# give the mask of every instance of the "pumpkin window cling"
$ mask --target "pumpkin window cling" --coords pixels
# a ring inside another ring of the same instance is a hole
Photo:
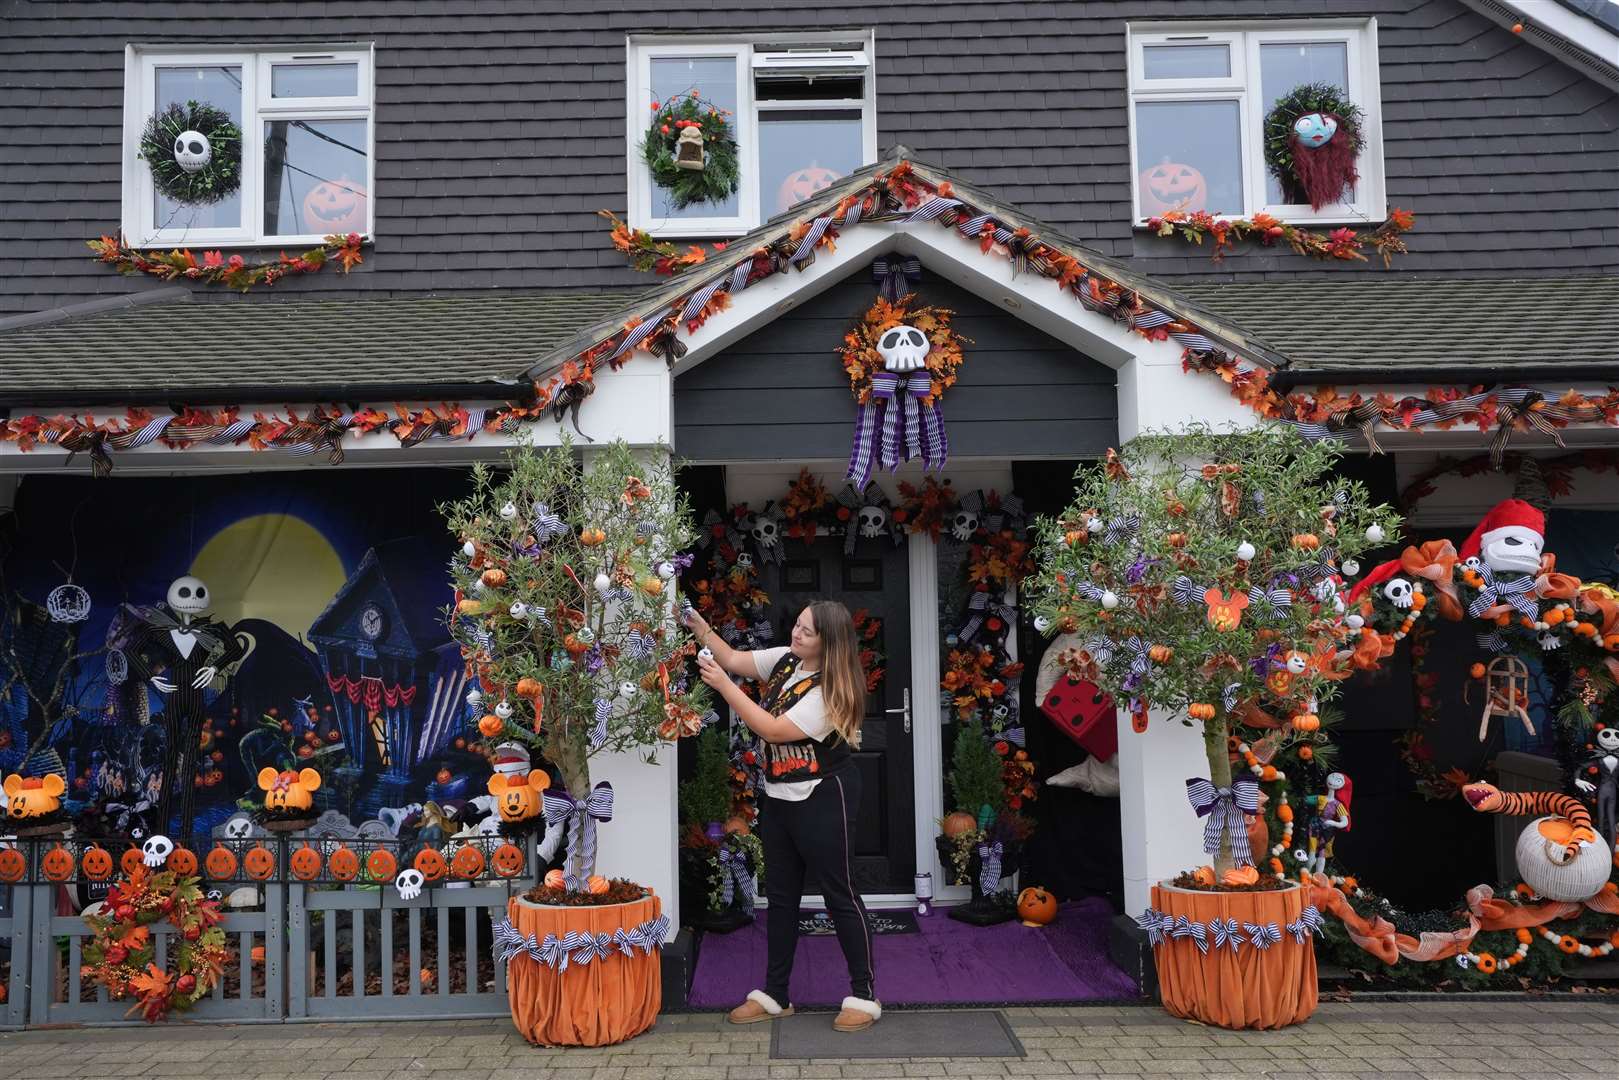
[[[731,113],[700,97],[698,90],[690,88],[664,102],[651,101],[652,117],[642,142],[642,154],[653,182],[666,193],[670,207],[679,210],[698,203],[721,203],[738,191],[740,175],[737,146],[730,122]]]

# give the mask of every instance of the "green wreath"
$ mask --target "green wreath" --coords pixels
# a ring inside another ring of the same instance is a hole
[[[1278,100],[1266,116],[1263,130],[1266,164],[1281,185],[1288,203],[1309,202],[1295,163],[1294,124],[1299,117],[1312,113],[1332,114],[1339,126],[1331,142],[1342,144],[1342,151],[1351,161],[1358,155],[1362,144],[1362,112],[1339,87],[1325,83],[1311,83],[1298,86]]]
[[[139,157],[148,163],[156,190],[173,201],[187,205],[213,204],[239,190],[241,178],[242,133],[226,112],[210,105],[189,101],[182,105],[177,103],[149,118],[140,141]],[[188,169],[182,165],[175,146],[182,134],[189,131],[201,133],[207,140],[207,158],[200,168]]]
[[[740,175],[737,146],[729,120],[730,113],[699,97],[695,88],[662,103],[652,102],[653,115],[642,144],[642,152],[653,182],[668,193],[670,204],[676,209],[683,209],[695,203],[720,203],[738,191]],[[695,126],[702,135],[703,163],[699,170],[677,165],[677,145],[683,130]]]

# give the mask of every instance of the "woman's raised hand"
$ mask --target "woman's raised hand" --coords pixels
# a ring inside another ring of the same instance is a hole
[[[711,655],[698,654],[697,663],[699,672],[705,684],[717,690],[724,690],[735,685],[727,673]]]

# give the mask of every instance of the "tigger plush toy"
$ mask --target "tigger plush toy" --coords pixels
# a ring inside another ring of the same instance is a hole
[[[1538,815],[1521,833],[1515,849],[1519,875],[1535,893],[1550,900],[1583,901],[1595,896],[1606,885],[1612,863],[1612,850],[1600,839],[1586,807],[1575,797],[1556,792],[1504,792],[1487,783],[1474,783],[1463,786],[1462,795],[1475,810],[1518,816]]]

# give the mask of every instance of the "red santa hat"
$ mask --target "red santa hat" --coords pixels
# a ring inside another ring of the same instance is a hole
[[[1513,527],[1525,528],[1544,538],[1545,522],[1543,513],[1524,501],[1516,498],[1510,498],[1498,504],[1490,510],[1460,547],[1459,558],[1463,560],[1480,555],[1482,547],[1498,531]]]
[[[1363,595],[1373,587],[1387,581],[1401,571],[1402,566],[1399,560],[1391,560],[1372,569],[1352,587],[1347,596],[1347,603],[1352,605],[1358,602]]]

